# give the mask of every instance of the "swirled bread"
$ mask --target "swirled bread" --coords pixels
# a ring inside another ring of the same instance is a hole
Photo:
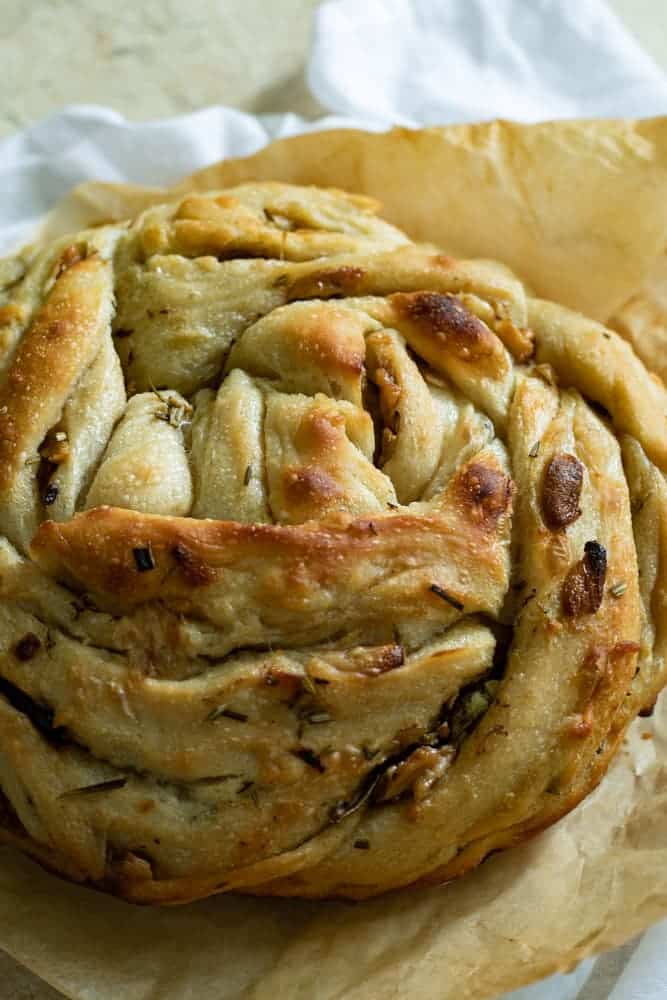
[[[128,225],[105,225],[0,263],[0,824],[2,836],[65,875],[142,902],[179,902],[226,890],[285,895],[362,897],[413,883],[447,880],[558,819],[599,781],[629,721],[652,702],[666,679],[667,393],[619,336],[563,307],[534,299],[501,264],[453,260],[378,220],[371,200],[334,191],[256,183],[152,208]]]

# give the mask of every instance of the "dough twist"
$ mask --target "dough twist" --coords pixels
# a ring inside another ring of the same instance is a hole
[[[180,902],[220,891],[362,897],[415,882],[447,880],[550,823],[574,806],[599,780],[630,719],[654,700],[666,677],[667,392],[618,335],[559,306],[531,298],[513,275],[495,262],[454,260],[377,220],[371,200],[334,191],[255,183],[150,209],[130,224],[102,226],[0,263],[0,771],[2,836],[61,873],[142,902]]]

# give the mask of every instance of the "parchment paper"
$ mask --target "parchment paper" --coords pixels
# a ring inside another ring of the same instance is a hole
[[[651,719],[637,719],[602,785],[569,816],[524,846],[494,857],[458,883],[435,889],[401,892],[359,905],[219,897],[172,911],[139,909],[51,877],[9,851],[0,851],[0,945],[67,995],[81,1000],[217,998],[221,1000],[377,1000],[418,997],[422,1000],[486,1000],[559,969],[567,969],[584,956],[621,943],[667,913],[667,696],[662,696]],[[453,254],[496,257],[508,263],[540,294],[555,298],[603,320],[630,312],[633,338],[641,343],[647,292],[656,296],[667,238],[667,118],[638,122],[578,122],[519,127],[505,122],[378,135],[347,131],[313,134],[278,142],[249,159],[228,161],[189,177],[178,189],[219,187],[256,177],[335,185],[375,195],[384,203],[384,214],[418,239],[434,241]],[[88,222],[118,218],[166,195],[164,191],[88,184],[64,202],[45,226],[48,236]]]

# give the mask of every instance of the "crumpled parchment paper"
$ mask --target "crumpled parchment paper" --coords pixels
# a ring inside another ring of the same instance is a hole
[[[378,1000],[413,997],[429,1000],[487,1000],[557,970],[566,970],[584,956],[621,943],[667,913],[667,697],[661,698],[652,717],[636,720],[601,786],[567,817],[525,845],[493,857],[461,881],[440,888],[400,892],[356,905],[221,897],[177,909],[140,909],[54,878],[7,850],[0,851],[0,945],[67,995],[78,1000],[180,1000],[205,997],[220,1000]],[[647,303],[659,296],[667,233],[667,118],[636,122],[566,122],[523,127],[505,122],[383,134],[349,131],[312,134],[280,141],[247,159],[225,161],[182,182],[177,189],[220,187],[255,178],[333,185],[371,194],[382,200],[385,215],[417,239],[433,241],[454,255],[495,257],[509,263],[537,292],[614,323],[652,359],[651,334],[660,325]],[[88,184],[66,199],[46,223],[45,236],[128,214],[165,196],[165,190]]]

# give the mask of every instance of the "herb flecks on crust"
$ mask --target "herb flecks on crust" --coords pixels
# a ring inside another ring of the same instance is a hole
[[[667,629],[661,580],[667,438],[667,395],[618,336],[559,306],[533,298],[506,268],[486,261],[461,261],[418,244],[377,217],[377,205],[361,196],[279,184],[252,184],[153,207],[127,225],[106,225],[31,252],[0,279],[0,745],[5,800],[0,829],[51,868],[138,901],[179,901],[225,890],[360,897],[418,881],[452,879],[488,854],[556,821],[600,779],[626,723],[654,700],[663,682],[658,649]]]

